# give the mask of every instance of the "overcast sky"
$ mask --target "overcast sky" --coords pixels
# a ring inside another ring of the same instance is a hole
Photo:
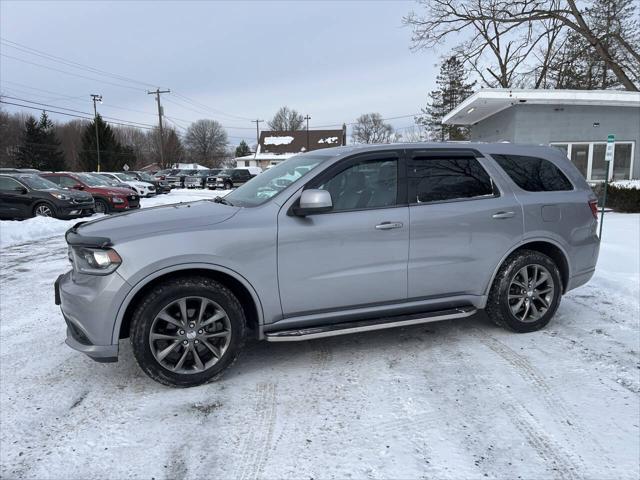
[[[0,78],[2,94],[87,112],[92,110],[89,93],[103,94],[104,102],[99,108],[103,115],[152,125],[158,121],[154,99],[145,89],[156,86],[173,90],[162,97],[167,121],[183,126],[199,118],[213,118],[230,127],[229,133],[232,144],[244,137],[252,142],[256,135],[248,118],[269,119],[282,104],[311,116],[310,127],[353,121],[360,113],[379,112],[385,117],[413,114],[425,104],[427,92],[434,87],[439,52],[410,52],[410,29],[402,26],[402,16],[419,6],[412,1],[224,2],[110,2],[0,1],[0,30],[2,39],[131,79],[118,79],[82,70],[3,44],[1,48]],[[413,124],[411,117],[392,121],[398,129]],[[44,65],[57,70],[46,69],[23,61]],[[92,78],[80,78],[63,71]]]

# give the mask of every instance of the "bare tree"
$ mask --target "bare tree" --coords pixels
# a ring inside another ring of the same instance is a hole
[[[269,129],[276,131],[296,131],[302,129],[304,122],[303,116],[296,111],[286,106],[283,106],[278,110],[274,116],[268,123]]]
[[[376,143],[389,143],[395,140],[394,130],[392,126],[384,121],[379,113],[367,113],[358,117],[356,123],[353,127],[352,138],[355,143],[365,143],[369,144]]]
[[[12,114],[0,109],[0,167],[16,167],[16,156],[18,148],[22,140],[25,125],[28,115],[21,112]]]
[[[211,167],[219,166],[224,159],[226,154],[226,149],[228,142],[227,133],[218,121],[206,119],[201,119],[191,124],[187,131],[184,141],[187,151],[192,161]]]
[[[61,143],[61,148],[64,153],[65,163],[70,170],[75,171],[81,168],[79,159],[82,147],[82,136],[88,123],[86,120],[72,120],[68,122],[57,124],[56,128],[59,139]]]
[[[555,50],[554,43],[558,40],[560,29],[567,29],[575,32],[587,40],[599,57],[627,90],[638,91],[627,66],[613,55],[607,36],[616,41],[631,57],[640,62],[635,39],[626,37],[624,28],[607,33],[599,33],[587,16],[588,2],[582,2],[579,7],[576,0],[418,0],[426,12],[421,16],[412,11],[403,21],[414,29],[412,39],[414,49],[431,48],[441,44],[447,38],[467,32],[473,32],[456,50],[472,67],[486,85],[508,87],[514,86],[517,69],[525,66],[532,52],[546,42],[546,46],[542,50],[548,54],[547,66]],[[485,62],[490,57],[496,62],[488,67]],[[543,68],[537,72],[543,79],[547,69]],[[536,79],[535,84],[541,85],[543,80]]]

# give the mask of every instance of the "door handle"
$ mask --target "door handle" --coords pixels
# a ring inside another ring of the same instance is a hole
[[[392,229],[401,228],[403,227],[403,223],[399,222],[390,222],[386,221],[379,224],[374,227],[378,230],[388,230]]]
[[[504,219],[511,218],[515,216],[515,213],[512,211],[499,211],[492,215],[492,218],[497,219]]]

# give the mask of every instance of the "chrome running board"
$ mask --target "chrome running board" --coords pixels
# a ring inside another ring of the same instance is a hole
[[[467,317],[474,315],[478,310],[469,306],[432,312],[381,318],[367,321],[358,321],[314,327],[269,332],[265,333],[265,339],[270,342],[280,342],[301,341],[348,334],[421,324],[438,321]]]

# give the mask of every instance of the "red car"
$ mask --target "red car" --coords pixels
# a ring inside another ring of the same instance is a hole
[[[98,176],[86,173],[68,172],[58,172],[54,173],[43,173],[41,176],[59,185],[63,188],[86,191],[93,196],[95,203],[95,213],[110,213],[140,208],[140,203],[139,196],[130,189],[112,186],[108,181],[104,180]]]

